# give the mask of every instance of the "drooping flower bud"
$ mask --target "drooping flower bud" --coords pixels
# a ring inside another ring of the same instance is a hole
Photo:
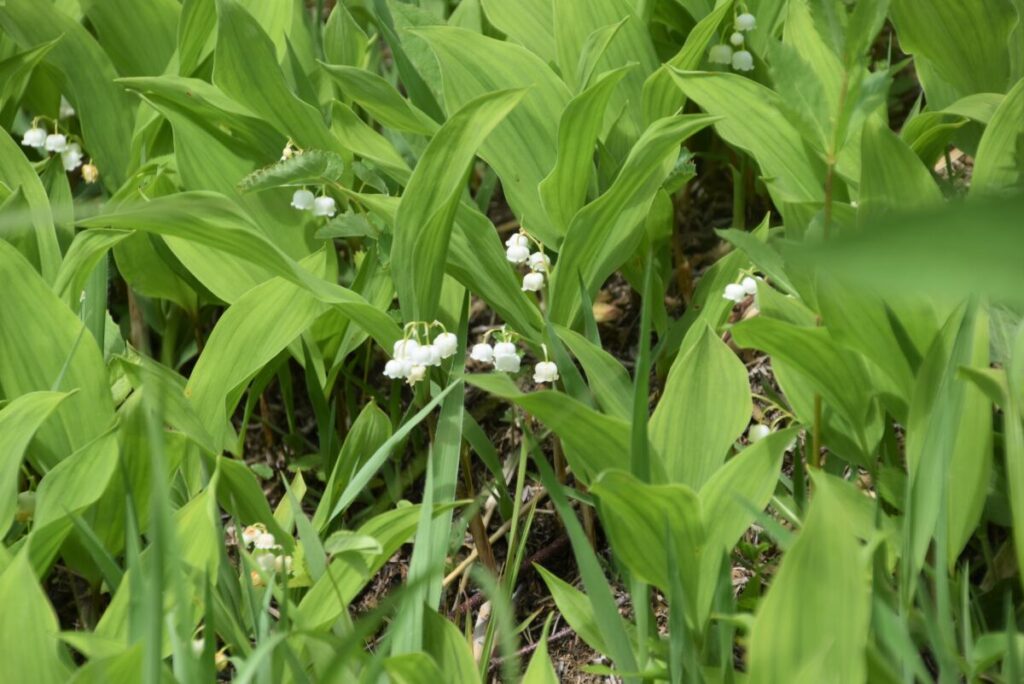
[[[735,283],[727,284],[724,289],[723,298],[738,303],[743,301],[746,297],[746,293],[742,285]]]
[[[80,145],[77,143],[69,143],[61,154],[62,164],[66,172],[73,171],[81,166],[83,157]]]
[[[442,359],[447,359],[454,355],[457,350],[458,344],[458,339],[455,334],[448,332],[443,332],[436,337],[433,344],[439,351]]]
[[[752,444],[757,442],[767,437],[772,432],[768,425],[756,424],[749,428],[747,435],[748,441]]]
[[[740,32],[735,32],[730,35],[729,42],[735,47],[740,47],[744,44],[745,40],[744,35]]]
[[[542,252],[535,252],[529,256],[529,266],[532,271],[541,272],[549,272],[551,261],[549,257]]]
[[[748,12],[738,15],[735,19],[734,26],[736,30],[744,32],[754,30],[756,27],[756,19],[754,15]]]
[[[731,65],[733,54],[733,48],[727,44],[719,44],[710,47],[708,59],[712,64]]]
[[[558,380],[559,376],[557,366],[553,361],[544,361],[536,363],[533,378],[535,383],[552,383]]]
[[[44,144],[45,149],[50,152],[59,153],[63,152],[67,147],[67,139],[63,134],[55,133],[46,136]]]
[[[484,343],[478,343],[473,346],[470,353],[470,358],[481,363],[492,363],[494,359],[494,350],[491,345]]]
[[[520,370],[521,361],[516,345],[510,342],[500,342],[494,346],[494,360],[495,368],[500,371],[514,373]]]
[[[529,247],[527,246],[515,244],[508,247],[506,251],[506,256],[507,260],[515,264],[521,264],[525,262],[529,259],[530,255]]]
[[[426,367],[422,365],[413,365],[408,375],[408,384],[412,385],[424,379],[426,375]]]
[[[28,147],[39,149],[43,148],[46,142],[47,134],[44,129],[37,127],[33,127],[26,131],[21,142],[21,145]]]
[[[522,288],[523,291],[539,291],[543,288],[544,282],[544,277],[543,273],[537,272],[530,272],[523,277]]]
[[[740,284],[743,289],[745,294],[751,296],[756,295],[758,286],[757,281],[753,278],[748,276],[743,279]]]
[[[311,191],[304,189],[294,191],[291,203],[292,208],[304,211],[312,210],[315,202],[315,196]]]
[[[733,70],[746,72],[754,69],[754,63],[752,54],[746,50],[742,50],[734,53],[731,61]]]
[[[82,165],[82,177],[85,182],[91,184],[97,182],[99,175],[98,167],[94,163],[90,162]]]
[[[313,211],[313,216],[333,217],[336,212],[336,203],[333,198],[326,196],[316,197],[314,202]]]

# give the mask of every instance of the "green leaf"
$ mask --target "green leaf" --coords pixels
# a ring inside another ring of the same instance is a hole
[[[888,212],[934,207],[942,202],[942,194],[931,175],[911,149],[882,122],[870,120],[865,125],[861,141],[862,149],[861,156],[860,211],[857,219],[863,224],[874,220]]]
[[[306,150],[301,154],[297,154],[289,159],[276,162],[272,165],[258,170],[239,181],[238,190],[244,193],[282,187],[325,184],[341,180],[345,167],[344,160],[335,153],[319,150]]]
[[[0,453],[5,453],[5,458],[0,464],[0,536],[5,535],[13,521],[17,506],[18,486],[18,478],[24,453],[35,433],[42,424],[69,394],[59,392],[32,392],[18,397],[10,402],[0,410]]]
[[[422,627],[423,641],[423,650],[432,657],[448,680],[462,682],[471,682],[477,679],[477,670],[472,651],[466,638],[453,623],[433,610],[426,610]]]
[[[55,39],[0,60],[0,110],[4,109],[10,102],[16,102],[20,100],[29,81],[35,69],[42,60],[56,44],[59,39]]]
[[[559,680],[553,668],[549,657],[547,645],[547,638],[544,634],[530,661],[522,680],[522,684],[558,684]]]
[[[556,59],[556,51],[552,4],[551,0],[521,0],[517,2],[508,2],[504,0],[482,0],[482,5],[488,20],[504,34],[533,52],[545,63],[554,63]]]
[[[784,557],[767,594],[760,602],[750,638],[749,667],[751,683],[813,681],[864,682],[866,674],[865,658],[870,614],[870,575],[858,541],[841,507],[829,488],[821,487],[817,491],[801,532]]]
[[[958,0],[892,0],[891,16],[897,30],[902,48],[929,67],[922,79],[929,102],[942,107],[947,103],[936,97],[940,86],[951,89],[957,97],[984,92],[1006,92],[1010,72],[1010,52],[1007,48],[1009,35],[1017,19],[1015,9],[1010,1],[962,2]],[[931,73],[942,82],[932,83]]]
[[[560,234],[548,219],[540,198],[538,186],[553,168],[556,159],[558,122],[570,98],[570,91],[548,66],[532,53],[519,46],[453,27],[418,28],[413,34],[425,40],[436,55],[441,68],[446,109],[453,113],[483,94],[513,88],[527,88],[519,106],[507,116],[482,145],[479,155],[497,172],[510,206],[531,232],[545,244],[556,245]]]
[[[704,325],[699,337],[686,353],[678,356],[668,376],[662,397],[650,420],[649,429],[651,446],[663,465],[669,482],[685,484],[698,490],[723,463],[732,445],[745,429],[750,419],[752,407],[749,382],[745,366],[712,329]]]
[[[68,249],[53,285],[53,290],[70,309],[77,310],[80,305],[80,296],[84,291],[89,277],[108,251],[131,235],[130,231],[93,229],[79,232]]]
[[[1007,484],[1013,522],[1013,536],[1018,567],[1024,567],[1024,326],[1018,326],[1007,374],[1009,400],[1006,409],[1004,431]],[[1024,583],[1024,574],[1018,574],[1018,578]]]
[[[668,550],[664,542],[667,536],[672,536],[678,556],[677,560],[691,616],[701,582],[700,563],[706,542],[700,500],[691,488],[678,484],[653,485],[643,483],[624,471],[612,469],[603,473],[592,483],[591,490],[596,499],[603,526],[619,559],[640,579],[665,591],[670,587]]]
[[[1009,91],[999,106],[985,130],[979,144],[971,182],[971,195],[1013,194],[1024,191],[1024,122],[1024,78]]]
[[[164,72],[176,48],[176,30],[181,7],[175,0],[152,0],[142,4],[129,0],[82,0],[83,9],[101,44],[120,75],[158,75]]]
[[[395,238],[392,250],[393,275],[406,320],[433,320],[437,309],[452,226],[464,188],[467,171],[477,149],[523,97],[522,91],[504,91],[480,97],[466,105],[451,117],[431,140],[409,180],[395,218]]]
[[[0,599],[5,607],[5,617],[0,622],[0,655],[5,661],[5,677],[14,682],[37,682],[42,684],[66,682],[69,674],[69,661],[57,634],[59,627],[56,614],[38,583],[25,554],[17,555],[0,576]]]
[[[639,244],[644,232],[643,222],[656,195],[678,159],[680,143],[713,122],[712,117],[697,114],[663,118],[648,127],[637,141],[610,188],[598,198],[575,214],[559,252],[560,257],[551,274],[551,292],[550,317],[552,321],[569,326],[579,314],[579,278],[583,278],[590,294],[595,293],[605,278],[626,261]]]
[[[61,302],[24,258],[6,242],[0,240],[0,281],[5,283],[4,304],[0,309],[0,381],[4,396],[15,397],[35,391],[78,391],[63,402],[38,430],[30,460],[41,470],[52,468],[61,460],[99,435],[114,423],[114,410],[102,354],[92,336],[86,332],[80,319]]]
[[[81,24],[60,11],[51,3],[40,4],[34,0],[9,0],[0,9],[0,24],[18,43],[27,48],[61,38],[44,60],[63,73],[69,101],[75,107],[81,122],[85,150],[95,158],[107,187],[116,188],[125,180],[134,162],[129,156],[134,108],[130,99],[113,82],[117,74],[108,57],[96,41]]]
[[[584,404],[563,394],[550,390],[522,393],[507,375],[496,373],[484,375],[468,375],[466,381],[491,394],[516,403],[541,421],[561,438],[565,447],[566,457],[576,477],[587,482],[605,469],[617,467],[627,467],[629,460],[629,422],[598,413]]]
[[[344,94],[357,102],[368,112],[385,126],[398,130],[430,136],[436,133],[438,126],[436,122],[403,97],[386,81],[375,73],[353,66],[321,64],[322,68],[336,81]]]
[[[627,371],[617,359],[598,345],[572,330],[561,326],[553,326],[557,335],[579,361],[587,375],[589,385],[604,412],[617,418],[629,421],[632,415],[632,383]]]
[[[623,67],[601,75],[596,82],[571,100],[561,116],[558,129],[558,154],[556,163],[550,174],[540,182],[539,189],[541,200],[552,222],[561,235],[566,232],[574,215],[585,203],[592,176],[595,145],[602,128],[607,108],[612,95],[630,67]]]

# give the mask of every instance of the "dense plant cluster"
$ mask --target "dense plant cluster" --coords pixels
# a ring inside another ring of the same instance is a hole
[[[1024,1],[996,0],[0,0],[0,652],[4,682],[653,682],[1024,682]]]

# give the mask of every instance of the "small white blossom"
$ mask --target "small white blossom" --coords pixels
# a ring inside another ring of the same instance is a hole
[[[62,163],[65,171],[69,172],[73,171],[82,165],[82,161],[83,157],[80,145],[77,143],[69,143],[61,154]]]
[[[710,48],[709,55],[709,61],[714,64],[728,65],[731,64],[733,56],[733,48],[727,44],[718,44]]]
[[[733,54],[731,62],[732,64],[732,68],[737,71],[750,71],[754,69],[753,55],[748,51],[744,49]]]
[[[316,216],[333,217],[336,212],[336,203],[333,198],[326,196],[322,196],[315,199],[313,209],[313,215]]]
[[[755,424],[749,428],[747,435],[748,441],[752,444],[761,440],[771,434],[771,430],[767,425],[759,424]]]
[[[270,550],[276,548],[277,546],[275,537],[270,532],[262,532],[254,539],[254,548],[258,550]]]
[[[59,118],[64,119],[74,117],[77,112],[67,99],[62,94],[59,107]]]
[[[495,368],[500,371],[514,373],[519,371],[521,362],[516,345],[510,342],[500,342],[494,346],[494,360]]]
[[[442,358],[440,349],[435,343],[421,348],[422,349],[427,349],[428,353],[428,358],[425,365],[430,366],[440,366]]]
[[[442,359],[447,359],[454,355],[457,350],[458,344],[458,339],[455,334],[448,332],[443,332],[436,337],[433,344],[439,351]]]
[[[395,342],[393,349],[393,355],[395,359],[404,360],[408,359],[411,360],[414,353],[420,346],[416,340],[410,339],[403,339]]]
[[[248,546],[252,546],[260,535],[266,532],[266,528],[260,523],[255,523],[257,524],[250,525],[244,528],[242,532],[242,538],[245,545]]]
[[[38,149],[43,148],[46,142],[47,136],[46,130],[38,127],[34,127],[27,130],[22,138],[21,145]]]
[[[508,238],[505,242],[506,247],[520,246],[529,248],[529,239],[524,233],[515,233]]]
[[[750,295],[751,296],[756,295],[758,286],[757,281],[753,278],[748,276],[743,278],[744,279],[740,283],[746,295]]]
[[[535,383],[552,383],[558,380],[559,376],[557,366],[553,361],[543,361],[537,363],[534,370],[534,374],[533,378]]]
[[[735,47],[741,47],[744,43],[745,40],[744,35],[740,32],[735,32],[730,35],[729,42]]]
[[[44,144],[45,149],[50,152],[61,153],[67,148],[67,139],[63,134],[55,133],[46,136]]]
[[[425,366],[432,365],[431,362],[433,355],[431,348],[431,345],[419,345],[409,353],[409,360],[415,365],[420,365]]]
[[[410,370],[407,382],[411,385],[423,380],[426,375],[426,367],[422,365],[413,365]]]
[[[523,291],[540,291],[544,284],[544,277],[543,273],[537,272],[530,272],[523,277],[522,288]]]
[[[525,262],[529,259],[530,255],[529,246],[517,245],[508,246],[506,253],[506,257],[508,261],[517,264],[521,264]]]
[[[412,363],[405,359],[391,359],[386,364],[383,373],[386,377],[393,379],[403,379],[407,377],[412,367]]]
[[[478,343],[473,346],[470,353],[470,358],[476,361],[484,363],[491,363],[494,358],[494,350],[491,345],[484,343]]]
[[[529,256],[529,266],[532,271],[541,272],[549,272],[551,262],[549,257],[542,252],[535,252]]]
[[[263,553],[255,557],[255,560],[264,573],[272,573],[275,569],[275,555],[271,553]]]
[[[293,574],[293,561],[292,556],[289,555],[275,556],[275,570],[280,573],[282,572],[288,575]]]
[[[82,177],[85,182],[91,184],[96,182],[99,177],[99,171],[97,166],[94,163],[90,162],[82,165]]]
[[[736,30],[742,32],[754,30],[756,27],[756,19],[754,15],[748,12],[738,15],[735,19],[734,26]]]
[[[292,208],[304,211],[311,210],[313,207],[316,199],[314,195],[311,191],[304,189],[294,191],[291,203]]]
[[[735,283],[729,283],[724,289],[723,298],[738,303],[743,301],[746,297],[746,293],[742,285]]]

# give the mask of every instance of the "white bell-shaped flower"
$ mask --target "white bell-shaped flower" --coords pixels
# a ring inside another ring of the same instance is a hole
[[[758,286],[757,282],[754,278],[747,276],[749,277],[744,277],[740,284],[743,289],[745,294],[751,296],[756,295]]]
[[[263,553],[255,556],[255,561],[265,573],[269,574],[275,572],[275,555],[271,553]]]
[[[506,247],[520,246],[529,248],[529,239],[524,233],[514,233],[505,242]]]
[[[312,210],[316,199],[314,195],[311,191],[304,189],[294,191],[292,199],[291,206],[294,208],[300,210],[305,211]]]
[[[242,532],[242,539],[245,545],[249,546],[253,545],[258,537],[262,534],[266,532],[266,528],[260,523],[255,523],[257,524],[250,525],[244,528]]]
[[[26,131],[22,138],[21,145],[28,147],[39,149],[44,147],[47,138],[47,134],[45,129],[37,127],[32,127]]]
[[[313,216],[333,217],[336,212],[336,202],[332,197],[322,196],[314,199],[313,212]]]
[[[544,277],[543,273],[537,272],[530,272],[523,277],[522,288],[523,291],[539,291],[543,288],[544,282]]]
[[[529,266],[532,271],[539,272],[548,272],[550,268],[551,262],[550,258],[542,252],[535,252],[529,256]]]
[[[755,424],[749,428],[747,433],[748,441],[752,444],[757,442],[767,437],[772,432],[769,426],[761,424]]]
[[[506,251],[506,256],[507,260],[515,264],[521,264],[525,262],[529,259],[530,255],[529,247],[527,246],[515,244],[508,247]]]
[[[499,342],[494,347],[494,364],[496,369],[500,371],[514,373],[520,371],[521,360],[516,347],[514,343],[508,342]]]
[[[431,345],[419,345],[409,354],[409,360],[415,365],[420,365],[425,366],[432,365],[431,362],[433,355]]]
[[[67,172],[73,171],[82,165],[82,161],[83,157],[81,148],[79,144],[72,142],[66,146],[63,152],[61,152],[62,165]]]
[[[292,575],[293,571],[293,560],[291,555],[281,555],[279,556],[275,556],[275,562],[274,566],[276,571],[287,575]]]
[[[738,303],[743,301],[746,297],[746,293],[742,285],[735,283],[727,284],[724,289],[723,298]]]
[[[559,377],[557,365],[551,361],[542,361],[535,365],[533,378],[535,383],[552,383],[558,380]]]
[[[742,50],[734,53],[731,60],[732,68],[737,71],[750,71],[754,69],[754,63],[752,54],[746,50]]]
[[[729,40],[733,47],[740,47],[744,45],[745,39],[743,33],[737,31],[731,34]]]
[[[59,118],[64,119],[74,117],[77,112],[67,99],[62,94],[59,107]]]
[[[727,44],[719,44],[710,47],[708,59],[712,64],[731,65],[733,54],[733,48]]]
[[[492,363],[494,359],[494,349],[491,345],[484,343],[478,343],[473,346],[470,353],[470,358],[481,363]]]
[[[253,543],[256,550],[270,550],[278,547],[274,535],[268,532],[261,532],[255,539]]]
[[[412,367],[412,363],[406,359],[390,359],[385,365],[383,373],[387,377],[393,379],[403,379],[407,377]]]
[[[63,152],[67,147],[67,139],[63,134],[55,133],[46,136],[44,144],[45,149],[50,152],[59,153]]]
[[[408,384],[412,385],[424,379],[426,375],[426,367],[422,365],[413,365],[407,377]]]
[[[444,332],[435,337],[433,344],[439,351],[442,359],[448,359],[456,353],[458,346],[458,339],[455,334],[448,332]]]
[[[413,355],[420,346],[416,340],[410,339],[403,339],[395,342],[393,348],[393,358],[401,360],[411,360]]]
[[[431,344],[420,348],[428,350],[428,358],[425,365],[430,366],[440,366],[442,358],[440,348],[435,344]]]
[[[737,30],[742,32],[754,30],[756,27],[756,19],[754,15],[748,12],[739,15],[735,18],[734,27]]]

